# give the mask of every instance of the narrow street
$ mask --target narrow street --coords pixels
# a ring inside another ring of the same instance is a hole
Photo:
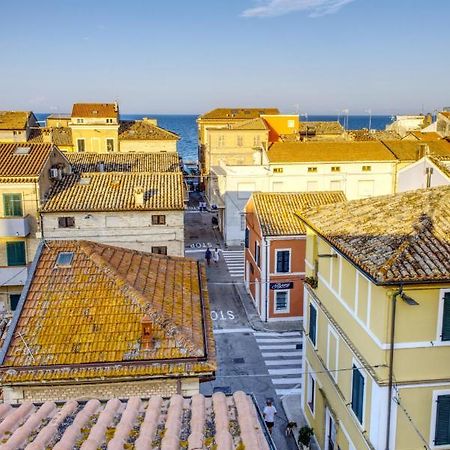
[[[219,391],[231,393],[239,389],[254,395],[261,411],[264,407],[267,399],[272,399],[278,412],[273,432],[274,443],[279,450],[293,450],[297,448],[292,437],[285,435],[287,420],[280,400],[281,396],[293,392],[299,392],[301,373],[301,336],[299,331],[280,333],[276,331],[255,330],[249,321],[247,309],[253,305],[247,305],[245,309],[241,299],[243,278],[243,261],[239,261],[240,249],[225,250],[219,234],[212,226],[211,219],[213,213],[197,210],[193,201],[185,215],[185,240],[186,256],[204,261],[204,254],[208,245],[213,248],[217,247],[222,250],[221,257],[217,265],[212,260],[207,269],[208,286],[217,352],[218,368],[215,381],[201,384],[201,392],[207,396]],[[287,361],[287,365],[283,365],[283,361]]]

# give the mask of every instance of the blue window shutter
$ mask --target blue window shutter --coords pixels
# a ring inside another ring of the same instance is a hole
[[[444,300],[443,308],[442,329],[441,339],[444,341],[449,341],[450,339],[450,293],[445,293]]]
[[[15,242],[6,242],[7,256],[7,262],[8,266],[22,266],[26,265],[25,242],[21,241]]]
[[[434,441],[435,445],[443,445],[450,444],[450,395],[443,395],[437,397],[436,418],[435,437]]]
[[[249,248],[249,230],[247,227],[245,230],[245,248]]]
[[[360,371],[353,365],[352,388],[352,401],[351,405],[354,412],[360,423],[362,424],[363,418],[364,394],[364,378]]]
[[[316,345],[316,340],[317,320],[317,312],[313,305],[310,302],[309,309],[309,336],[314,345]]]

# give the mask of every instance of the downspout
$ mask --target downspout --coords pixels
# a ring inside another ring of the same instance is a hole
[[[268,242],[266,237],[264,237],[265,256],[264,279],[263,285],[264,287],[264,295],[265,307],[264,322],[267,323],[268,321],[268,312],[269,300],[268,302],[269,294],[269,270],[270,260],[269,262],[270,251],[269,253],[270,242]]]
[[[389,371],[388,386],[387,413],[386,436],[386,440],[385,449],[389,450],[390,446],[391,417],[392,407],[392,402],[393,378],[393,371],[395,343],[395,331],[396,309],[397,297],[402,291],[401,286],[400,289],[394,292],[392,298],[392,309],[391,332],[390,348],[389,363]]]

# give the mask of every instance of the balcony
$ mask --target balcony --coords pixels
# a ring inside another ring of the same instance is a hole
[[[0,269],[0,286],[11,286],[24,285],[26,281],[28,273],[28,266],[2,266]]]
[[[22,217],[4,217],[0,218],[0,236],[5,237],[26,237],[30,233],[32,216],[31,215],[27,215]]]

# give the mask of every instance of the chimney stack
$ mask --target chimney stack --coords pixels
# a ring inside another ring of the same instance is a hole
[[[142,329],[141,342],[141,349],[145,350],[149,350],[152,346],[153,336],[152,323],[148,315],[144,315],[144,316],[141,320]]]
[[[134,188],[135,204],[136,206],[143,207],[144,205],[144,191],[143,187],[136,187]]]
[[[116,101],[114,101],[114,110],[117,114],[118,110],[118,102]]]

